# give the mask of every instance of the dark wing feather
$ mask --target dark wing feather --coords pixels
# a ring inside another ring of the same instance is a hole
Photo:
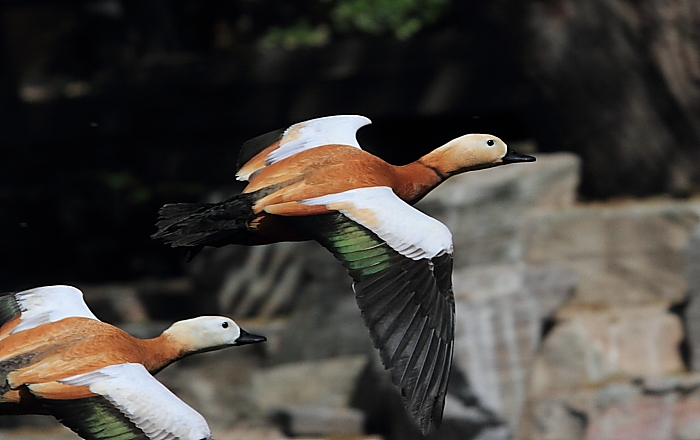
[[[15,297],[12,293],[5,293],[0,295],[0,328],[21,314],[21,310],[20,306]]]
[[[341,213],[335,213],[302,217],[287,217],[289,221],[313,237],[334,254],[346,268],[353,279],[356,299],[375,346],[379,349],[382,363],[391,373],[392,380],[400,389],[406,406],[425,435],[432,420],[436,427],[440,425],[454,345],[454,300],[451,283],[452,257],[448,252],[431,259],[413,260],[398,253],[370,230],[354,222]]]
[[[240,150],[236,165],[236,172],[246,163],[260,152],[282,138],[286,128],[275,130],[256,137],[244,142]]]
[[[78,434],[81,438],[89,440],[149,440],[148,436],[122,413],[118,410],[103,396],[94,396],[81,399],[69,400],[40,399],[45,408],[63,424]]]

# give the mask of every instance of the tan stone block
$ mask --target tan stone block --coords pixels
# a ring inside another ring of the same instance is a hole
[[[655,440],[664,439],[695,440],[700,438],[700,400],[677,393],[669,393],[657,395],[638,395],[632,400],[625,402],[615,402],[611,404],[602,406],[592,413],[584,438],[588,440]]]
[[[683,273],[685,243],[700,219],[700,203],[661,201],[612,206],[582,206],[562,212],[556,211],[534,213],[528,219],[523,229],[524,259],[527,264],[556,264],[576,270],[580,281],[576,294],[568,305],[575,306],[601,307],[623,305],[636,305],[660,301],[673,304],[684,300],[688,286]]]
[[[677,396],[673,394],[661,396],[640,396],[632,402],[613,405],[604,409],[600,414],[596,414],[589,424],[584,437],[587,440],[651,440],[672,439],[672,424],[668,422],[672,414]]]
[[[683,329],[679,318],[658,306],[648,306],[626,309],[616,309],[599,312],[582,312],[557,325],[546,338],[534,362],[530,385],[530,395],[535,397],[571,391],[590,386],[595,386],[617,377],[637,378],[675,373],[685,370],[678,347],[683,337]]]
[[[253,373],[251,383],[252,387],[251,394],[256,405],[263,410],[269,411],[283,406],[306,405],[314,405],[339,408],[349,405],[350,397],[355,388],[357,379],[367,362],[367,357],[363,355],[357,355],[318,361],[291,363],[258,371]]]
[[[470,390],[479,400],[479,404],[509,423],[511,430],[516,431],[526,397],[529,372],[541,337],[543,320],[551,315],[554,311],[572,292],[576,284],[576,277],[570,270],[548,267],[530,267],[523,265],[501,265],[469,268],[456,271],[454,277],[456,312],[454,361],[453,368],[461,372],[469,381]]]

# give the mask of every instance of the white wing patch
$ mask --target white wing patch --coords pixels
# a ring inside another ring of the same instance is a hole
[[[177,439],[190,440],[210,439],[212,435],[205,419],[196,411],[186,404],[151,375],[142,364],[124,363],[105,367],[95,371],[70,377],[59,381],[66,384],[76,386],[88,386],[90,391],[103,396],[128,418],[151,439],[173,440]]]
[[[74,287],[62,285],[35,288],[14,294],[22,311],[19,324],[10,333],[14,333],[33,328],[46,323],[55,322],[68,317],[83,317],[98,320],[84,302],[82,292]]]
[[[409,258],[416,260],[425,258],[431,259],[446,252],[451,254],[453,250],[452,237],[448,228],[440,222],[410,206],[393,193],[390,187],[368,187],[349,190],[344,192],[322,196],[301,201],[304,205],[324,205],[331,210],[337,210],[352,220],[369,229],[396,251]]]
[[[270,153],[265,160],[265,164],[269,165],[303,151],[325,145],[332,144],[348,145],[361,148],[356,138],[356,133],[359,128],[372,122],[364,116],[354,115],[338,115],[314,119],[292,125],[285,131],[280,142],[280,147]]]

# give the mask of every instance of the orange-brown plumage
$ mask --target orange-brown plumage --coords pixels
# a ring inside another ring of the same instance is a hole
[[[405,166],[394,166],[367,152],[347,145],[328,145],[300,152],[293,156],[267,166],[253,176],[243,192],[248,193],[279,184],[285,185],[270,195],[258,201],[257,211],[267,206],[283,202],[301,200],[327,194],[341,192],[349,189],[376,186],[388,186],[399,192],[402,199],[410,200],[426,193],[437,185],[440,181],[436,173],[418,161]]]
[[[269,154],[271,152],[279,148],[279,141],[272,144],[256,155],[245,163],[238,171],[239,175],[245,176],[249,176],[257,170],[264,168],[265,164],[265,159]]]
[[[150,339],[139,339],[118,328],[97,320],[84,303],[80,290],[67,286],[49,286],[0,296],[0,414],[46,414],[47,410],[37,398],[59,400],[73,400],[96,396],[87,386],[66,384],[62,382],[68,378],[102,370],[106,367],[129,364],[140,364],[153,375],[180,358],[203,351],[215,350],[229,346],[265,341],[263,337],[251,335],[239,328],[231,319],[224,317],[200,317],[175,323],[160,335]]]
[[[164,334],[152,339],[143,340],[132,336],[120,329],[102,322],[85,318],[67,318],[57,322],[47,324],[10,335],[4,339],[0,351],[0,361],[19,356],[32,356],[29,365],[16,369],[7,375],[8,385],[13,388],[0,397],[0,414],[4,413],[2,403],[8,402],[31,405],[15,399],[24,395],[14,390],[23,385],[52,382],[68,377],[100,369],[106,366],[124,363],[139,363],[144,365],[149,372],[156,373],[174,361],[183,356],[184,349]],[[53,397],[61,394],[65,398],[76,398],[86,392],[70,386],[59,386]]]
[[[402,166],[395,166],[361,149],[355,135],[359,128],[369,123],[369,119],[356,115],[341,115],[310,120],[259,136],[243,144],[239,156],[237,178],[249,182],[242,193],[219,203],[205,204],[173,204],[162,207],[154,238],[161,238],[174,247],[190,247],[195,253],[203,246],[245,245],[314,239],[330,250],[344,265],[353,279],[357,303],[384,365],[392,374],[392,381],[399,387],[406,406],[425,435],[431,422],[439,427],[443,411],[454,343],[454,302],[451,284],[452,256],[452,238],[446,226],[410,207],[447,178],[463,172],[535,159],[509,150],[503,141],[492,135],[470,134],[456,138],[413,162]]]
[[[4,340],[0,352],[0,361],[16,356],[29,355],[34,356],[30,365],[16,370],[8,375],[9,384],[13,387],[21,385],[55,381],[67,377],[99,369],[105,366],[122,363],[141,363],[151,372],[157,372],[183,355],[183,348],[166,336],[162,335],[152,339],[143,340],[132,336],[117,327],[95,320],[84,318],[67,318],[60,321],[44,325],[11,335]]]
[[[11,331],[19,324],[20,320],[20,316],[18,315],[17,315],[9,321],[0,327],[0,341],[10,334]]]
[[[256,200],[253,205],[253,211],[258,214],[260,223],[269,214],[292,216],[321,214],[329,211],[321,206],[309,206],[297,203],[302,200],[357,188],[384,186],[390,187],[401,199],[413,203],[421,198],[442,181],[437,172],[418,161],[402,166],[395,166],[365,151],[346,145],[327,145],[302,152],[265,167],[252,177],[243,192],[251,193],[270,187],[280,187],[274,191]],[[278,241],[296,241],[299,232],[287,228],[288,238],[279,233],[281,225],[276,221],[272,227],[253,225],[260,235],[267,236],[275,234]]]

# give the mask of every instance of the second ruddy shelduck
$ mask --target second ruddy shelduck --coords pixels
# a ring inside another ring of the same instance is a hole
[[[101,439],[138,440],[159,439],[205,440],[213,438],[208,425],[201,415],[177,397],[152,376],[173,362],[193,354],[235,346],[265,341],[265,337],[248,334],[227,317],[207,316],[176,322],[156,338],[143,340],[134,337],[118,328],[97,319],[84,302],[81,290],[68,286],[48,286],[0,296],[0,415],[15,414],[50,414],[85,439],[94,440]]]
[[[360,310],[385,367],[391,371],[392,381],[400,388],[404,403],[423,433],[427,433],[431,419],[437,428],[441,422],[454,344],[454,301],[451,282],[453,245],[450,232],[444,225],[411,206],[446,179],[460,173],[512,163],[535,161],[534,157],[515,153],[498,137],[485,134],[468,134],[452,140],[417,160],[404,166],[394,166],[361,149],[356,137],[357,129],[371,122],[363,116],[347,115],[314,119],[263,135],[244,143],[239,156],[237,178],[249,182],[242,193],[220,203],[206,204],[169,204],[162,207],[154,236],[176,247],[190,247],[195,252],[205,245],[218,247],[228,244],[258,245],[282,241],[316,240],[332,252],[349,271]]]

